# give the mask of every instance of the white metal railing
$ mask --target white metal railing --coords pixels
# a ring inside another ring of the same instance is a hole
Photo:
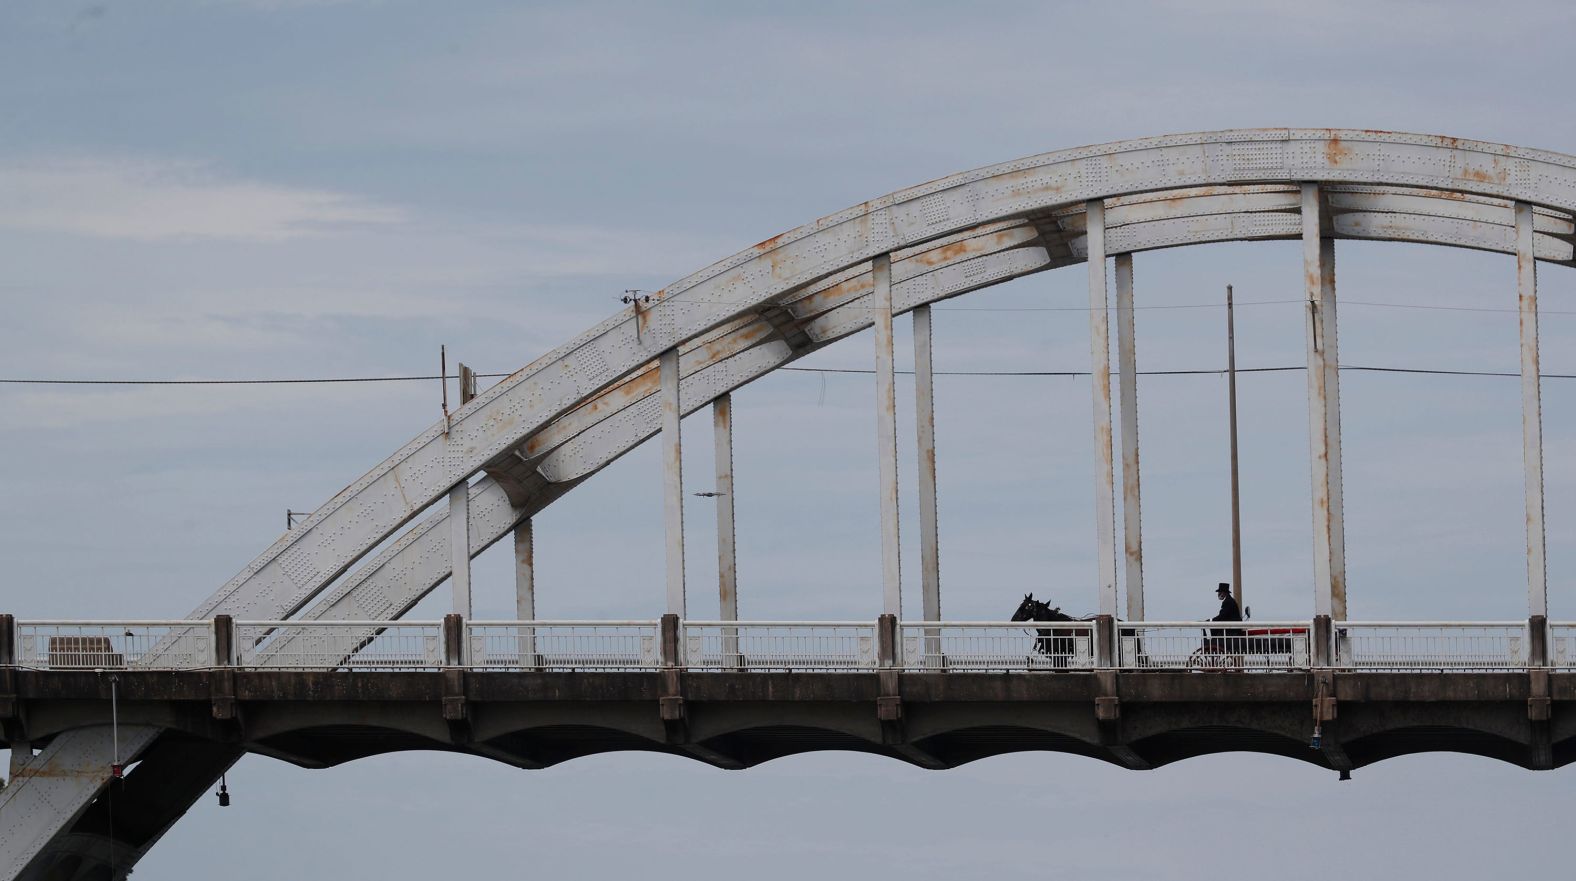
[[[1485,670],[1525,668],[1527,664],[1527,621],[1474,623],[1450,622],[1338,622],[1334,624],[1334,666],[1363,670]]]
[[[442,621],[233,621],[232,657],[216,657],[222,642],[213,620],[70,621],[48,620],[1,622],[14,631],[10,651],[18,667],[60,670],[140,669],[181,670],[232,664],[243,668],[313,670],[435,670],[453,663],[481,670],[586,671],[653,670],[670,663],[696,671],[860,671],[882,665],[877,622],[686,621],[680,624],[673,658],[664,656],[661,622],[653,621],[467,621],[447,654]],[[1307,670],[1324,653],[1312,644],[1313,622],[1116,622],[1116,644],[1106,651],[1094,622],[914,622],[898,623],[895,660],[904,670],[967,672],[1088,670],[1109,654],[1115,667],[1130,670]],[[1527,669],[1532,644],[1525,621],[1506,622],[1334,622],[1329,666],[1356,671],[1482,671]],[[1554,669],[1576,669],[1576,621],[1548,624],[1547,664]]]
[[[595,670],[604,671],[652,669],[661,666],[659,621],[503,621],[471,622],[466,625],[467,665],[478,669],[501,670]]]
[[[1309,669],[1311,662],[1312,622],[1145,622],[1141,624],[1119,624],[1117,662],[1124,669],[1180,669],[1265,671]]]
[[[1550,667],[1566,669],[1576,667],[1576,622],[1549,622],[1548,627],[1548,661]]]
[[[333,670],[395,670],[436,669],[443,666],[442,622],[404,622],[299,620],[295,621],[235,621],[235,662],[237,666],[264,669]]]
[[[123,669],[147,666],[151,669],[194,669],[214,666],[214,623],[204,620],[74,621],[39,620],[16,622],[16,662],[18,666],[39,669],[72,670]]]
[[[758,670],[854,671],[874,669],[877,665],[877,634],[874,622],[788,622],[686,621],[683,626],[686,665],[691,669],[744,671]]]
[[[908,669],[966,671],[1076,670],[1093,668],[1096,655],[1096,634],[1093,622],[906,622],[901,625],[903,667]]]

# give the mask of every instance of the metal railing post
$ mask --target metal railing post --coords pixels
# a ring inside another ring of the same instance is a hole
[[[1102,614],[1095,617],[1095,649],[1096,667],[1101,668],[1113,668],[1117,666],[1117,631],[1115,615]]]
[[[891,614],[881,614],[877,620],[877,663],[879,667],[888,668],[899,666],[900,655],[898,625],[896,616]]]
[[[212,622],[213,634],[213,661],[215,666],[227,667],[236,665],[235,642],[235,630],[233,617],[226,614],[216,614]]]
[[[660,662],[663,667],[684,667],[682,628],[680,616],[673,613],[667,613],[660,618]]]
[[[1550,666],[1548,647],[1548,622],[1545,615],[1531,615],[1528,622],[1527,661],[1528,667],[1544,668]]]
[[[459,614],[449,613],[444,616],[442,626],[444,667],[461,667],[465,665],[465,618]]]
[[[1333,649],[1333,637],[1332,618],[1328,615],[1316,615],[1313,620],[1313,625],[1310,648],[1312,667],[1332,667]]]
[[[0,667],[16,665],[16,636],[15,619],[13,614],[0,614]]]

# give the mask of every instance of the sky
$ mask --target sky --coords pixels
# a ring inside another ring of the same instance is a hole
[[[552,4],[152,0],[138,3],[6,3],[0,27],[0,378],[133,379],[362,377],[435,373],[440,347],[484,373],[509,373],[617,310],[624,289],[658,289],[749,244],[899,187],[1036,152],[1132,137],[1234,127],[1329,126],[1441,133],[1576,154],[1566,62],[1576,7],[1559,3],[1353,2]],[[232,808],[204,798],[138,868],[146,877],[313,878],[425,878],[447,870],[772,879],[896,870],[915,878],[1041,876],[1054,867],[1115,878],[1324,876],[1328,860],[1401,879],[1549,870],[1560,851],[1554,824],[1573,792],[1568,771],[1533,773],[1474,756],[1418,755],[1359,770],[1351,781],[1287,759],[1230,753],[1137,773],[1062,754],[1015,754],[936,773],[871,756],[822,752],[733,773],[670,757],[611,753],[532,773],[457,755],[413,752],[316,772],[249,756],[231,773]],[[310,511],[438,418],[442,390],[433,382],[233,386],[0,386],[0,608],[24,618],[183,617],[280,535],[286,510]],[[1517,380],[1347,372],[1341,380],[1351,618],[1517,620],[1527,615]],[[943,612],[954,619],[1004,618],[1029,589],[1078,614],[1097,608],[1088,379],[940,376],[937,385]],[[871,619],[881,608],[871,377],[777,372],[734,395],[741,609],[747,619]],[[1337,255],[1344,364],[1514,372],[1518,368],[1514,262],[1502,256],[1410,245],[1342,242]],[[1148,617],[1201,618],[1230,570],[1224,381],[1213,375],[1140,379]],[[1304,364],[1299,243],[1204,245],[1136,258],[1140,369],[1220,368],[1224,361],[1223,286],[1235,285],[1241,366]],[[660,470],[650,445],[629,454],[535,519],[541,618],[649,618],[663,611]],[[1313,611],[1306,412],[1300,373],[1241,378],[1245,592],[1256,619],[1304,618]],[[938,370],[1087,370],[1086,278],[1081,268],[1031,276],[936,307]],[[1576,380],[1543,385],[1551,616],[1576,620]],[[1544,372],[1576,374],[1576,285],[1562,267],[1541,268]],[[716,581],[708,499],[688,499],[690,609],[708,609]],[[509,551],[479,557],[473,585],[478,617],[513,616]],[[904,523],[915,524],[912,386],[899,377]],[[808,366],[867,368],[872,340],[862,333],[805,360]],[[685,459],[692,484],[710,475],[709,419],[696,415]],[[905,602],[917,616],[917,543],[905,531]],[[436,618],[449,602],[442,587],[411,616]],[[898,359],[910,358],[907,321],[898,322]]]

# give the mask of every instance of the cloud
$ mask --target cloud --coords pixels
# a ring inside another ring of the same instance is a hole
[[[210,239],[267,242],[322,235],[360,227],[398,223],[406,219],[404,210],[353,195],[241,180],[225,180],[202,163],[116,159],[72,159],[0,163],[0,200],[12,207],[0,217],[0,227],[149,242]]]

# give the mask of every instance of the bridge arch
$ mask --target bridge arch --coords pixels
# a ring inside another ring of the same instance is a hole
[[[876,256],[891,255],[891,311],[899,313],[1028,274],[1086,261],[1091,204],[1100,204],[1105,256],[1211,242],[1294,239],[1304,235],[1308,184],[1320,200],[1318,238],[1416,242],[1517,254],[1516,204],[1529,206],[1530,252],[1539,261],[1571,266],[1576,255],[1576,157],[1451,137],[1332,129],[1256,129],[1156,137],[1047,153],[953,175],[856,205],[772,238],[698,271],[597,325],[480,394],[453,414],[449,425],[435,424],[316,510],[194,611],[194,616],[365,618],[395,618],[454,570],[447,510],[441,506],[369,560],[366,553],[477,473],[486,474],[466,489],[469,553],[479,553],[583,480],[661,429],[661,354],[676,352],[679,408],[689,413],[782,365],[872,325]]]

